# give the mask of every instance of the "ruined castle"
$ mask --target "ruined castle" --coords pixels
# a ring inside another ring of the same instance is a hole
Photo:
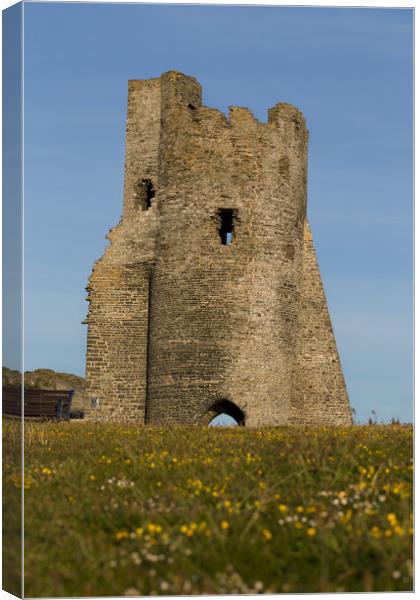
[[[171,70],[156,79],[129,81],[123,215],[120,223],[107,234],[110,244],[95,265],[87,288],[89,301],[86,376],[90,406],[86,417],[99,420],[132,421],[148,424],[206,424],[216,415],[224,412],[246,426],[294,424],[351,424],[351,412],[306,213],[308,133],[303,115],[295,107],[281,102],[268,110],[268,123],[260,123],[247,108],[231,107],[228,116],[218,110],[202,106],[201,88],[196,79]]]

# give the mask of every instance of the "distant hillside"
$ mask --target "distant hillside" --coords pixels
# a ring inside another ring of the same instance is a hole
[[[73,374],[67,373],[56,372],[50,369],[39,369],[32,371],[25,371],[25,387],[36,387],[54,390],[68,390],[73,389],[74,393],[72,405],[72,410],[84,410],[87,406],[87,399],[85,393],[85,380],[81,377]],[[21,376],[19,371],[10,369],[3,367],[2,371],[3,385],[19,385]]]

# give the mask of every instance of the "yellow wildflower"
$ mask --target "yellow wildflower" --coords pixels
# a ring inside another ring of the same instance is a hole
[[[311,537],[315,536],[317,531],[316,528],[312,527],[311,527],[307,529],[306,534],[310,537]]]
[[[382,534],[380,528],[376,526],[373,526],[370,532],[372,536],[376,538],[380,538]]]
[[[352,509],[348,509],[344,515],[340,518],[340,522],[343,524],[347,524],[350,520],[352,516]]]
[[[278,506],[278,510],[283,513],[287,512],[288,510],[287,506],[283,504],[281,504]]]
[[[127,538],[129,534],[128,533],[127,531],[120,531],[116,533],[115,536],[117,540],[121,540]]]
[[[153,533],[159,533],[162,531],[162,527],[160,525],[156,525],[152,523],[149,523],[147,526],[147,531],[148,529],[149,533],[155,534]]]
[[[221,523],[221,527],[224,531],[225,530],[229,529],[230,526],[228,521],[224,520]]]
[[[387,515],[387,519],[391,526],[395,526],[397,524],[398,520],[395,514],[396,513],[390,513]]]
[[[262,535],[265,540],[268,541],[272,539],[272,535],[270,531],[268,529],[264,528],[262,531]]]

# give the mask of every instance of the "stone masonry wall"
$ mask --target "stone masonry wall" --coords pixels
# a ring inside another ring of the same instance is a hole
[[[291,422],[314,425],[349,425],[352,421],[352,416],[335,340],[310,229],[306,221],[304,235],[304,249],[303,274],[296,349],[296,358],[294,368]]]
[[[88,347],[86,375],[91,398],[98,398],[88,417],[99,419],[131,419],[148,423],[205,423],[222,409],[249,426],[317,422],[326,406],[330,422],[344,422],[349,406],[313,248],[308,246],[308,233],[304,234],[306,209],[307,130],[303,116],[293,105],[278,104],[268,111],[268,123],[260,123],[247,108],[231,107],[228,118],[219,111],[202,106],[200,84],[194,79],[172,70],[157,79],[129,82],[124,203],[123,220],[110,234],[111,244],[96,264],[89,285]],[[223,245],[220,229],[228,212],[233,224],[232,243]],[[326,377],[314,374],[320,364]],[[313,306],[311,294],[318,298]]]
[[[160,134],[160,78],[146,81],[129,81],[128,100],[124,189],[124,210],[122,220],[107,236],[110,242],[102,258],[95,264],[88,286],[89,313],[86,322],[88,326],[86,373],[87,392],[93,407],[87,411],[87,418],[102,419],[134,420],[144,422],[145,418],[147,372],[149,282],[155,258],[156,235],[158,224],[158,213],[154,202],[148,210],[143,210],[146,190],[142,180],[150,180],[153,186],[157,187],[158,167],[158,153]]]
[[[162,119],[161,164],[165,164],[165,180],[159,182],[160,200],[159,250],[153,278],[149,381],[148,386],[147,417],[149,422],[199,422],[214,403],[226,398],[241,408],[249,425],[285,423],[290,411],[293,332],[297,304],[296,276],[300,274],[302,229],[305,212],[306,132],[303,118],[297,110],[287,105],[281,105],[271,110],[269,124],[260,124],[246,108],[231,108],[229,119],[219,111],[200,106],[196,81],[172,73],[162,78]],[[235,210],[234,238],[231,245],[222,245],[218,231],[220,209]]]

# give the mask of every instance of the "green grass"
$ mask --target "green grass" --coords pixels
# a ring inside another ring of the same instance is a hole
[[[412,590],[412,427],[399,425],[378,425],[331,429],[278,428],[261,430],[188,427],[160,428],[80,423],[25,425],[25,595],[30,596],[63,596],[147,594],[203,594]],[[19,449],[16,425],[8,424],[3,429],[8,450],[3,494],[11,499],[3,519],[8,520],[15,510],[12,499],[19,475],[13,461],[13,448]],[[9,537],[6,552],[13,552]]]

